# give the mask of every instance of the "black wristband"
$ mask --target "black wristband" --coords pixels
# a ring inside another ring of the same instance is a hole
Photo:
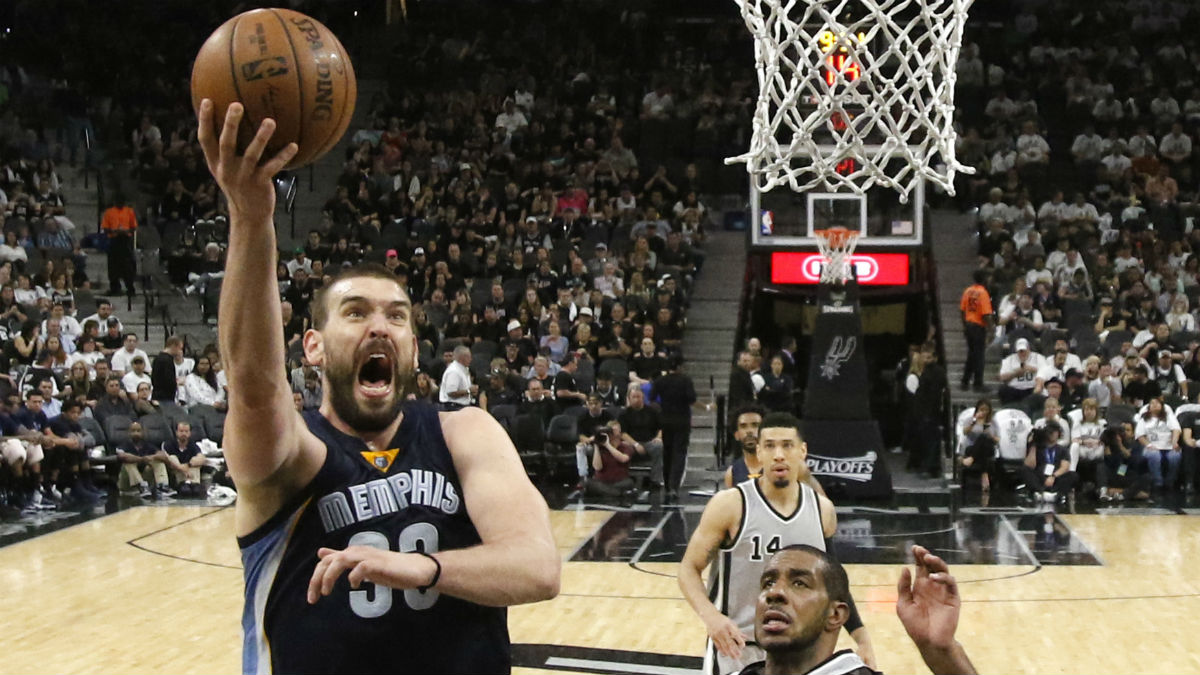
[[[427,584],[418,587],[415,589],[421,592],[425,592],[433,588],[437,583],[439,581],[442,570],[441,565],[437,558],[430,554],[422,551],[414,551],[419,555],[421,555],[433,561],[436,567],[435,572],[432,578]]]

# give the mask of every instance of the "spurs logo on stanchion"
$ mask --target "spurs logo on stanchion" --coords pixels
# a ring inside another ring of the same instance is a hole
[[[821,376],[831,381],[840,374],[840,366],[848,360],[855,350],[857,341],[855,337],[844,338],[837,335],[833,340],[825,356],[825,360],[821,367]]]

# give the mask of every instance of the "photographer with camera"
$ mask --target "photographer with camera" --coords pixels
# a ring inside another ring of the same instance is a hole
[[[576,445],[576,462],[579,481],[576,489],[583,489],[588,477],[591,458],[595,450],[595,436],[598,430],[603,430],[614,418],[604,407],[604,402],[601,396],[593,392],[588,395],[585,412],[579,419],[577,423],[578,441]]]
[[[606,497],[619,497],[634,490],[634,484],[629,475],[628,464],[634,453],[633,448],[621,439],[621,428],[619,422],[614,421],[611,425],[597,429],[593,437],[595,450],[592,456],[592,464],[595,474],[586,484],[587,495]]]

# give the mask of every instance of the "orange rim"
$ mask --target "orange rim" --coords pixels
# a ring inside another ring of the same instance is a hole
[[[856,239],[860,234],[843,227],[834,227],[821,230],[816,230],[815,234],[826,241],[828,246],[832,249],[842,249],[852,239]]]

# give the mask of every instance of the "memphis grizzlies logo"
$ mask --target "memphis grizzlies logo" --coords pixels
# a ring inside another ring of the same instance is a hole
[[[839,375],[841,365],[845,363],[855,351],[857,341],[855,337],[844,338],[840,336],[835,336],[825,356],[824,362],[821,366],[821,377],[831,381]]]

